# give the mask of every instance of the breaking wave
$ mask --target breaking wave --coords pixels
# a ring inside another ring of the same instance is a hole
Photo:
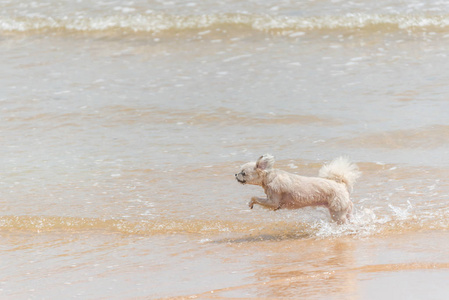
[[[237,13],[233,14],[185,15],[155,14],[145,15],[121,15],[97,17],[78,17],[74,18],[66,17],[61,18],[51,17],[14,17],[0,16],[0,32],[7,33],[26,33],[30,34],[38,32],[73,33],[118,33],[122,34],[145,33],[176,33],[187,30],[204,30],[217,28],[228,31],[241,30],[242,27],[260,32],[277,33],[288,36],[298,36],[298,31],[333,30],[355,30],[359,29],[374,30],[420,30],[431,28],[435,30],[449,27],[449,15],[391,15],[369,14],[350,14],[339,16],[315,16],[305,17],[258,15]]]
[[[122,219],[108,219],[69,217],[45,216],[0,216],[0,231],[8,232],[27,231],[40,233],[51,232],[84,232],[95,231],[99,232],[149,236],[157,235],[192,234],[202,237],[204,241],[212,241],[218,237],[220,242],[250,242],[255,241],[315,238],[319,239],[346,236],[364,237],[368,236],[432,230],[449,230],[448,211],[440,211],[434,214],[417,216],[412,205],[408,203],[407,207],[398,207],[390,205],[388,215],[378,216],[372,211],[368,209],[363,209],[355,213],[350,224],[338,225],[325,220],[317,220],[309,222],[276,221],[256,222],[248,222],[224,220],[178,220],[164,219],[129,221]]]

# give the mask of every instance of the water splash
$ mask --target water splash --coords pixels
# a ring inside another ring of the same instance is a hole
[[[408,206],[405,208],[396,207],[391,204],[388,205],[388,206],[392,211],[394,214],[394,218],[398,220],[404,220],[408,219],[411,215],[411,212],[414,207],[413,206],[410,202],[411,201],[407,200]]]
[[[386,221],[376,217],[375,213],[369,209],[365,208],[360,210],[356,210],[353,215],[350,222],[346,224],[341,225],[331,222],[320,220],[311,226],[317,230],[315,236],[319,238],[337,237],[344,236],[352,236],[356,235],[360,237],[368,236],[378,232],[381,226]]]

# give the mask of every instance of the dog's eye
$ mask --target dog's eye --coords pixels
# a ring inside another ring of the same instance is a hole
[[[247,174],[244,172],[241,173],[243,177],[244,176]]]

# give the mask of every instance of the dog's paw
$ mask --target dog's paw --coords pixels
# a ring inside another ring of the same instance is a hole
[[[248,204],[249,208],[252,209],[253,209],[253,207],[255,203],[254,199],[252,198],[250,202]]]

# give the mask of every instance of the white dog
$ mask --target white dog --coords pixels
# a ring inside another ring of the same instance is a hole
[[[294,209],[310,206],[323,206],[328,207],[332,220],[340,224],[346,223],[351,215],[353,205],[349,197],[349,195],[356,180],[361,174],[355,164],[351,163],[348,159],[341,157],[334,160],[329,164],[322,167],[319,172],[319,177],[306,177],[293,174],[273,168],[274,160],[273,156],[267,154],[262,156],[255,162],[250,162],[243,165],[241,172],[235,175],[236,180],[243,184],[249,184],[262,186],[267,196],[266,198],[252,197],[249,206],[252,210],[254,204],[258,204],[271,209],[276,210],[283,208]]]

